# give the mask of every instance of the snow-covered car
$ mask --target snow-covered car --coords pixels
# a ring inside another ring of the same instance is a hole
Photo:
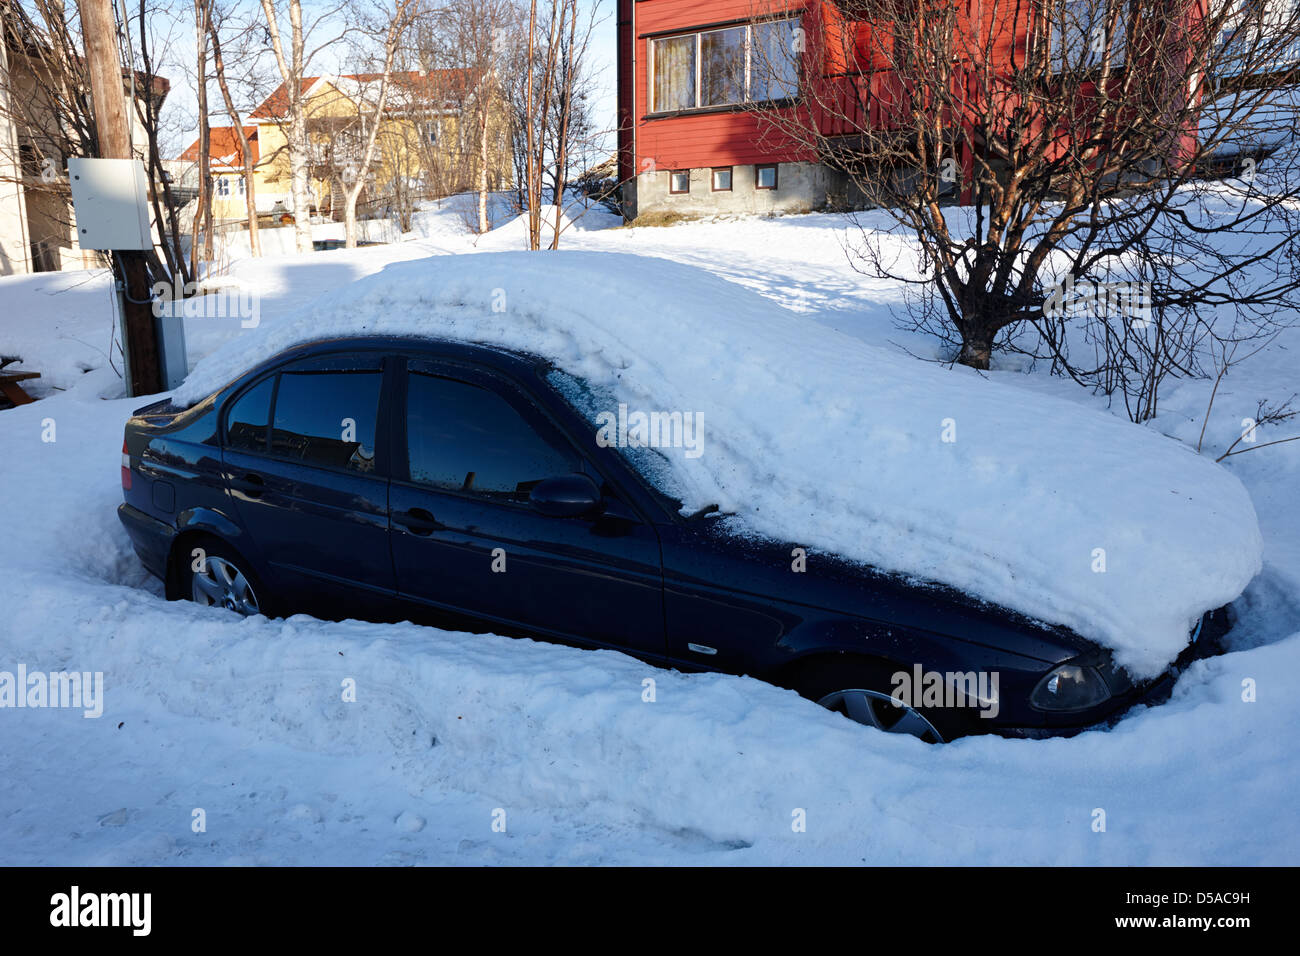
[[[167,582],[167,594],[250,613],[397,618],[617,649],[669,667],[748,674],[792,689],[861,722],[935,741],[978,732],[1031,736],[1071,732],[1111,720],[1139,701],[1157,699],[1188,660],[1216,644],[1233,601],[1260,567],[1259,529],[1248,496],[1231,474],[1166,437],[1092,410],[881,351],[831,329],[790,337],[786,311],[735,285],[671,263],[589,253],[534,257],[504,253],[396,264],[309,310],[301,322],[251,334],[204,359],[173,398],[139,410],[125,426],[122,518],[145,565]]]

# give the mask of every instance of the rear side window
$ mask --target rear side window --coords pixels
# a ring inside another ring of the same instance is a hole
[[[231,406],[226,419],[226,447],[234,450],[262,452],[266,450],[272,391],[275,377],[271,375],[246,391]]]
[[[408,380],[407,438],[411,480],[442,489],[469,493],[504,501],[526,501],[533,486],[544,479],[577,471],[580,463],[572,450],[544,435],[499,394],[485,387],[412,370]]]
[[[271,437],[271,452],[276,456],[300,461],[306,464],[346,469],[366,473],[374,472],[378,409],[382,383],[382,372],[377,370],[333,371],[288,370],[280,372]]]

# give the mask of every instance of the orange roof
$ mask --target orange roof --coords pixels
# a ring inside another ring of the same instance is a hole
[[[243,167],[243,159],[238,136],[233,126],[223,126],[210,128],[210,145],[209,154],[213,164],[237,167]],[[247,125],[242,128],[248,140],[253,161],[257,162],[259,155],[258,130],[256,126]],[[182,160],[197,160],[199,156],[199,142],[197,139],[176,158]]]
[[[248,114],[248,119],[273,119],[283,116],[288,106],[288,99],[283,81],[258,107]],[[301,81],[301,89],[304,94],[319,77],[314,76],[310,77],[304,77]]]
[[[442,69],[444,70],[395,72],[390,76],[394,87],[404,87],[409,91],[446,96],[462,94],[469,85],[471,71],[458,69]],[[283,81],[258,107],[248,114],[248,119],[263,119],[272,120],[284,117],[288,106],[288,99]],[[343,74],[341,78],[364,83],[377,82],[382,79],[382,73],[364,73],[360,74]],[[305,94],[322,76],[312,76],[301,79],[301,90]]]

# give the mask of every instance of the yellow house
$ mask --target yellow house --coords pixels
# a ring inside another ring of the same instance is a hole
[[[209,148],[213,193],[213,218],[218,223],[246,218],[246,189],[245,168],[239,139],[233,127],[215,127],[210,130],[210,144]],[[199,144],[197,140],[172,162],[190,168],[199,161]],[[255,164],[259,158],[259,131],[256,125],[245,125],[244,129]],[[259,212],[264,210],[260,195],[258,201]]]
[[[434,198],[477,188],[481,150],[478,99],[489,85],[471,82],[465,70],[397,72],[392,75],[366,183],[358,199],[358,215],[383,214],[393,206],[419,198]],[[307,215],[342,220],[345,190],[356,181],[379,95],[381,74],[353,74],[304,78],[303,83],[310,148],[308,161],[312,180],[312,205]],[[255,163],[255,202],[260,216],[294,215],[286,132],[288,100],[283,83],[248,116],[245,131]],[[218,222],[244,219],[246,210],[243,158],[233,126],[211,129],[210,161],[213,180],[213,215]],[[508,113],[498,94],[488,105],[488,186],[493,189],[506,188],[511,182]],[[178,157],[185,161],[198,161],[197,141]]]

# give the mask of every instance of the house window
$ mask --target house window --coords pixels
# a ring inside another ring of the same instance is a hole
[[[766,102],[796,97],[799,90],[799,63],[803,50],[802,31],[797,18],[789,17],[650,40],[652,113],[733,106],[748,102]]]
[[[652,111],[663,112],[693,108],[696,104],[696,58],[698,35],[693,34],[653,41],[652,67],[654,74]]]
[[[773,190],[777,189],[778,179],[778,164],[765,164],[755,166],[755,188],[761,190]]]
[[[732,187],[732,167],[720,167],[712,169],[712,191],[731,191]]]
[[[1063,0],[1049,18],[1047,26],[1051,47],[1050,66],[1054,74],[1073,70],[1099,68],[1109,51],[1111,69],[1124,65],[1125,58],[1128,0]]]
[[[670,185],[669,192],[672,194],[682,194],[689,193],[690,189],[690,170],[675,170],[670,172]]]
[[[230,196],[230,183],[228,178],[223,176],[218,176],[215,181],[216,189],[216,195],[222,198],[226,198]]]
[[[733,105],[745,100],[746,83],[745,72],[745,49],[747,28],[743,26],[699,34],[700,54],[700,80],[699,105],[703,107]]]
[[[1240,73],[1245,59],[1259,59],[1259,48],[1267,23],[1265,15],[1268,0],[1228,0],[1229,11],[1223,18],[1216,56],[1221,62],[1220,74],[1230,75]]]
[[[246,189],[245,178],[242,176],[235,177],[237,195],[243,198],[246,194]]]

